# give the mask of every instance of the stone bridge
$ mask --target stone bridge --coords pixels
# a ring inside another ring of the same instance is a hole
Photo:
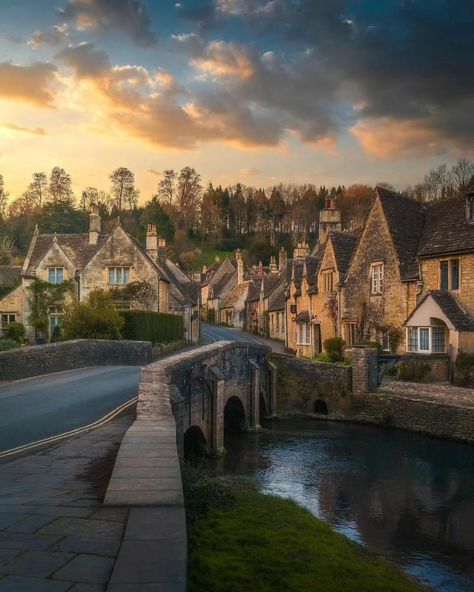
[[[186,534],[184,505],[179,457],[205,451],[218,453],[224,449],[224,435],[226,430],[257,430],[262,416],[276,414],[276,367],[269,362],[269,349],[258,344],[221,341],[217,343],[177,354],[149,365],[142,369],[137,408],[137,419],[127,432],[120,447],[105,498],[105,505],[129,506],[129,519],[122,544],[109,585],[108,591],[138,590],[145,586],[157,585],[162,592],[184,591],[186,582]]]

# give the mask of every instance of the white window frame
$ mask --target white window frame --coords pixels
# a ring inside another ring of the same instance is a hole
[[[113,286],[122,286],[130,284],[130,266],[109,266],[107,269],[107,277],[108,285]]]
[[[309,323],[297,323],[297,345],[302,346],[311,346],[311,329]]]
[[[64,282],[64,267],[48,267],[48,283],[57,285]],[[60,272],[61,277],[61,281],[58,281],[58,272]],[[51,273],[53,276],[53,281],[51,281]]]
[[[406,334],[406,351],[409,353],[417,353],[425,355],[434,354],[446,354],[447,352],[448,337],[446,328],[440,325],[432,325],[430,326],[407,327]],[[444,351],[433,351],[433,329],[442,329],[444,333]],[[410,330],[415,331],[417,339],[416,348],[412,349],[409,348],[409,334]],[[420,347],[422,331],[428,331],[428,349],[421,349]]]
[[[370,274],[371,282],[371,295],[380,295],[383,293],[384,271],[384,265],[382,262],[378,262],[371,265],[371,276]]]

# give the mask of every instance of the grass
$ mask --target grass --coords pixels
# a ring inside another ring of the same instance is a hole
[[[212,247],[204,242],[204,246],[199,239],[197,239],[192,241],[193,245],[197,248],[202,251],[192,262],[190,266],[196,271],[201,271],[204,265],[209,266],[215,261],[216,255],[222,260],[226,257],[232,257],[232,252],[220,250]]]
[[[201,484],[190,484],[188,474],[185,478],[185,493],[187,500],[189,545],[188,592],[413,592],[422,590],[391,564],[374,557],[359,546],[331,530],[328,526],[292,501],[262,494],[248,486],[226,486],[206,477]]]

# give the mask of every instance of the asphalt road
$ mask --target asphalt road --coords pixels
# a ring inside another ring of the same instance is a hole
[[[257,341],[250,336],[244,333],[239,330],[205,323],[202,323],[201,330],[202,335],[205,341],[209,343],[216,341],[222,340],[248,342],[253,342]]]
[[[8,384],[0,387],[0,452],[72,430],[89,424],[99,419],[118,406],[134,397],[137,393],[140,371],[140,367],[119,366],[115,367],[96,367],[38,377]]]

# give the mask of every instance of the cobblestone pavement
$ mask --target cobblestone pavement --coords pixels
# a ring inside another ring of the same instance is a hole
[[[120,442],[134,418],[134,412],[114,420],[98,429],[67,440],[60,444],[14,460],[4,460],[0,465],[0,592],[101,592],[105,590],[122,540],[128,510],[124,508],[104,508],[102,501]]]
[[[441,404],[467,408],[474,408],[474,389],[462,388],[447,384],[427,384],[390,380],[384,380],[382,387],[378,390],[382,394],[389,394],[412,399],[430,401]]]

